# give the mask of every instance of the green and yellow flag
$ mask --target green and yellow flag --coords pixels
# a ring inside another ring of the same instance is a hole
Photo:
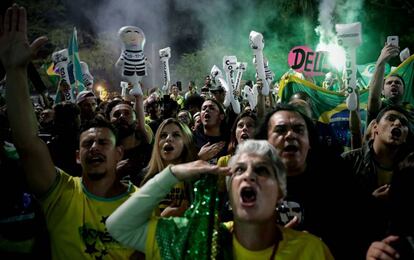
[[[73,92],[73,96],[76,97],[78,93],[86,89],[83,81],[82,72],[80,61],[78,48],[77,31],[75,27],[74,27],[72,35],[69,41],[68,48],[68,53],[70,62],[68,66],[69,78],[70,79],[71,91]]]
[[[310,96],[312,101],[311,108],[313,113],[313,117],[322,123],[330,125],[342,144],[349,147],[350,141],[349,124],[348,120],[349,116],[349,111],[345,105],[346,95],[343,93],[333,92],[320,87],[311,82],[297,77],[293,75],[287,75],[280,80],[278,97],[283,102],[288,102],[290,98],[294,93],[302,91],[306,93]],[[414,54],[387,75],[397,74],[404,78],[405,82],[405,90],[404,92],[403,101],[408,102],[414,105],[414,91],[413,87],[414,79]],[[366,113],[368,97],[368,89],[364,89],[360,91],[360,110],[362,127],[365,128]],[[369,74],[365,73],[364,76],[364,82],[370,81]]]
[[[396,74],[400,76],[404,79],[405,85],[404,93],[403,97],[403,101],[410,103],[412,105],[414,105],[414,55],[412,55],[408,58],[395,69],[388,74],[387,77],[391,75]]]
[[[46,64],[46,63],[42,65],[42,69],[46,70],[46,74],[48,75],[48,78],[50,82],[55,87],[57,87],[60,77],[60,76],[54,69],[54,64],[52,61],[50,64]]]

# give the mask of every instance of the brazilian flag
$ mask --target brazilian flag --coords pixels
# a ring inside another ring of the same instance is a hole
[[[403,101],[410,103],[412,105],[414,105],[414,55],[412,55],[408,58],[395,69],[388,74],[387,77],[391,75],[396,74],[400,76],[404,79],[405,83],[405,88],[403,97]]]
[[[311,107],[314,118],[321,123],[330,125],[332,128],[337,138],[343,146],[350,147],[349,116],[349,111],[346,106],[346,97],[345,93],[330,91],[318,86],[311,82],[297,77],[293,75],[287,75],[282,78],[279,84],[279,91],[278,95],[281,102],[288,102],[291,96],[297,92],[306,92],[311,98],[312,102]],[[413,87],[414,79],[414,55],[412,55],[395,69],[388,73],[387,77],[390,75],[397,74],[404,78],[405,82],[405,90],[404,92],[403,101],[408,102],[414,105],[414,91]],[[362,130],[365,129],[366,123],[366,113],[368,97],[368,89],[364,89],[359,92],[360,106],[360,111]],[[366,82],[370,78],[359,79]],[[365,78],[368,74],[364,74]]]
[[[57,87],[60,77],[58,73],[55,71],[54,70],[54,64],[53,62],[49,64],[46,64],[46,63],[42,65],[42,69],[44,69],[45,70],[49,80],[51,84],[55,87]]]
[[[74,26],[72,35],[69,41],[68,48],[68,53],[70,62],[69,62],[68,66],[68,70],[71,88],[72,93],[73,91],[73,96],[76,97],[78,93],[86,89],[83,80],[82,71],[81,67],[78,47],[77,32],[76,28]]]

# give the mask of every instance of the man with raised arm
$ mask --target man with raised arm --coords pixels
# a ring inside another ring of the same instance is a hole
[[[117,163],[122,157],[123,151],[116,141],[116,132],[109,123],[103,120],[95,120],[81,131],[80,138],[80,147],[77,153],[77,159],[82,167],[82,178],[72,177],[54,166],[46,144],[37,135],[37,125],[28,90],[27,72],[27,65],[36,52],[47,41],[45,37],[37,38],[30,46],[27,37],[27,30],[26,9],[15,4],[7,10],[0,28],[0,59],[6,71],[7,77],[6,99],[10,124],[12,129],[14,142],[22,162],[29,187],[39,199],[46,217],[47,225],[50,235],[52,259],[91,259],[96,258],[116,259],[129,258],[134,250],[125,247],[116,242],[107,231],[104,224],[107,217],[135,191],[133,184],[121,183],[115,173]]]
[[[389,76],[384,79],[385,73],[385,66],[387,62],[394,57],[398,56],[399,52],[399,47],[387,43],[383,48],[379,57],[378,58],[373,76],[369,84],[369,94],[367,110],[367,124],[377,117],[380,110],[389,105],[401,105],[408,111],[414,112],[414,107],[410,104],[402,100],[404,95],[405,85],[404,79],[400,75],[394,74]],[[381,99],[381,93],[385,97]]]

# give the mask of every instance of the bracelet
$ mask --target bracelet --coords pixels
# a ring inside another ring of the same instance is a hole
[[[172,166],[175,166],[173,164],[169,164],[168,167],[169,172],[176,178],[178,179],[176,175],[172,170]]]

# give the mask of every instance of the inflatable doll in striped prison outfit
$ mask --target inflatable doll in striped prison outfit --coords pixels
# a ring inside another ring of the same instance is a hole
[[[144,55],[145,35],[142,29],[134,26],[125,26],[119,29],[118,35],[123,44],[122,52],[118,60],[115,65],[119,70],[122,76],[125,80],[133,85],[133,88],[131,89],[129,94],[134,95],[141,95],[143,94],[140,82],[143,76],[147,76],[147,59]]]

